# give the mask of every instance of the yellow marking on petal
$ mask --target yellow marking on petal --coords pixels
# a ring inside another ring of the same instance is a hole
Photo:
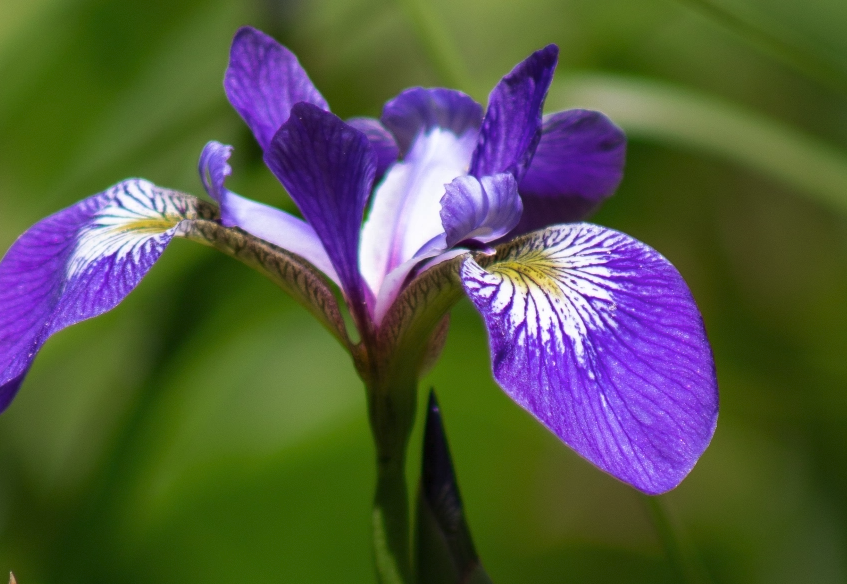
[[[560,268],[547,255],[536,250],[521,257],[521,261],[508,260],[489,266],[488,271],[493,274],[498,274],[511,280],[514,285],[526,290],[531,282],[548,292],[561,289],[558,280]]]
[[[110,231],[117,233],[127,233],[132,232],[141,235],[145,234],[152,235],[166,232],[180,223],[184,219],[177,215],[165,215],[161,217],[138,219],[129,222],[114,226]]]

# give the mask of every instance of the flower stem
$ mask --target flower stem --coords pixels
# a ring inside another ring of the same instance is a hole
[[[410,537],[410,511],[405,472],[406,453],[410,434],[414,423],[417,391],[417,378],[404,375],[399,378],[389,375],[385,375],[385,371],[375,371],[376,375],[370,376],[367,385],[369,405],[369,416],[376,449],[377,482],[372,515],[375,560],[379,584],[413,584],[414,578],[412,567]]]
[[[377,483],[372,516],[375,559],[379,584],[411,584],[413,580],[411,560],[408,490],[406,484],[404,459],[377,465]]]

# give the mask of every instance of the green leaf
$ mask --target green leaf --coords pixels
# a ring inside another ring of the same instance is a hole
[[[467,524],[438,404],[434,392],[430,391],[425,431],[421,480],[418,498],[416,538],[416,565],[418,584],[492,584],[482,567]]]
[[[600,110],[623,128],[631,139],[650,141],[688,148],[718,156],[752,169],[793,188],[817,202],[843,213],[847,213],[847,153],[799,130],[748,109],[686,87],[623,76],[591,74],[567,77],[553,84],[547,102],[551,110],[579,106]]]

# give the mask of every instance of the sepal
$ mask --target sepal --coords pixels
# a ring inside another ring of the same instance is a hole
[[[215,221],[199,220],[186,225],[184,229],[183,236],[194,241],[211,246],[255,269],[270,279],[291,296],[317,318],[326,329],[348,350],[352,347],[336,298],[325,275],[319,270],[303,258],[246,232],[239,228],[228,228]]]
[[[499,246],[496,256],[465,259],[460,274],[466,292],[483,317],[488,331],[494,377],[507,394],[582,456],[611,475],[649,494],[659,494],[675,487],[688,474],[709,443],[715,429],[718,412],[718,392],[713,358],[699,311],[688,288],[677,270],[655,250],[621,233],[585,223],[553,226]]]
[[[40,348],[51,335],[71,325],[111,310],[129,294],[158,259],[173,237],[181,235],[185,224],[199,217],[214,218],[218,210],[192,196],[159,187],[141,179],[129,179],[38,222],[14,243],[0,263],[0,412],[6,409],[14,397]]]

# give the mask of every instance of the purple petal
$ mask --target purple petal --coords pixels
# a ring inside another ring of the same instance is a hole
[[[525,211],[514,235],[525,233],[554,224],[581,220],[599,206],[602,201],[614,193],[622,179],[626,149],[626,139],[623,131],[601,113],[587,110],[570,110],[546,116],[543,123],[542,136],[530,165],[519,186]]]
[[[406,90],[385,105],[381,119],[383,125],[392,132],[403,156],[407,154],[420,133],[427,133],[434,128],[450,131],[454,135],[459,136],[478,131],[482,122],[482,107],[464,93],[454,90],[438,88],[430,89],[418,87]]]
[[[321,240],[351,303],[364,302],[357,256],[360,228],[365,208],[374,178],[376,162],[372,147],[365,135],[346,124],[336,116],[311,104],[299,103],[292,108],[292,115],[275,135],[265,156],[266,164],[283,184]]]
[[[718,413],[718,395],[713,358],[700,315],[688,288],[677,270],[655,250],[621,233],[593,225],[580,223],[552,227],[503,246],[486,270],[468,258],[460,271],[465,289],[484,319],[489,333],[494,376],[505,392],[581,455],[601,469],[647,493],[658,494],[673,488],[687,475],[712,438]]]
[[[384,125],[393,132],[404,155],[403,160],[392,166],[374,194],[372,207],[363,229],[360,262],[361,271],[373,294],[377,297],[387,275],[416,256],[424,245],[444,232],[440,216],[440,204],[445,184],[466,173],[477,138],[482,109],[466,95],[451,90],[414,88],[406,91],[386,105],[382,120]]]
[[[522,204],[517,188],[517,182],[511,174],[504,173],[492,176],[485,176],[480,179],[467,175],[456,179],[446,187],[446,193],[442,199],[440,216],[446,235],[446,247],[451,248],[463,241],[470,240],[487,243],[503,237],[517,225],[522,213]]]
[[[205,146],[199,161],[199,173],[206,192],[219,203],[221,211],[221,223],[227,227],[238,227],[255,236],[302,257],[324,273],[337,284],[340,284],[337,274],[320,240],[312,227],[304,221],[276,208],[256,202],[238,195],[225,188],[224,184],[226,177],[232,173],[228,161],[233,147],[212,141]]]
[[[314,86],[294,54],[267,35],[251,27],[242,27],[235,35],[231,49],[229,66],[226,72],[224,82],[225,91],[229,101],[251,129],[263,150],[267,149],[275,133],[288,118],[293,105],[299,102],[308,102],[328,111],[328,104]]]
[[[520,181],[532,157],[540,137],[543,104],[558,60],[558,46],[549,45],[543,49],[535,52],[517,66],[499,82],[489,96],[489,104],[482,127],[478,145],[474,153],[470,174],[478,177],[506,172],[510,172]]]
[[[118,184],[104,192],[86,199],[37,223],[16,241],[0,263],[0,413],[11,402],[35,356],[48,337],[66,327],[112,309],[135,287],[156,261],[177,231],[182,220],[195,214],[194,197],[160,188],[144,180],[132,179]]]
[[[350,118],[347,123],[367,136],[373,148],[377,159],[376,178],[377,182],[382,177],[390,165],[397,161],[399,154],[399,149],[392,134],[382,125],[380,121],[372,118],[362,118]]]

